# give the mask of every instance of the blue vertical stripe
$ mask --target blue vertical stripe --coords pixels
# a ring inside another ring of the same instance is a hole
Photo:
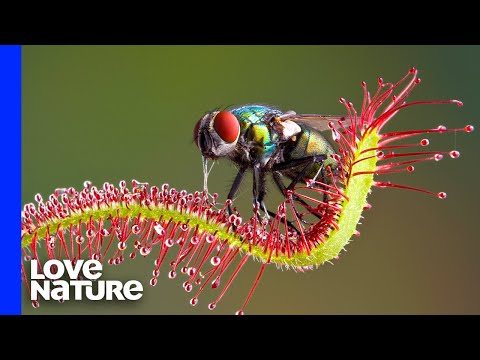
[[[0,122],[2,139],[0,145],[2,160],[1,183],[1,208],[0,265],[0,314],[7,314],[12,315],[21,314],[21,254],[20,239],[21,221],[20,217],[21,205],[21,46],[0,46]]]

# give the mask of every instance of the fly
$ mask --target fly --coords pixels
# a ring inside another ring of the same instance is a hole
[[[262,210],[266,217],[276,215],[267,209],[264,201],[266,192],[266,176],[271,174],[276,185],[285,197],[290,193],[298,183],[306,183],[308,178],[328,184],[328,177],[324,176],[327,167],[334,173],[338,167],[333,146],[321,133],[326,130],[331,130],[334,136],[340,123],[346,117],[314,114],[298,114],[293,111],[283,112],[275,108],[261,105],[247,105],[225,110],[208,112],[197,121],[193,132],[194,139],[205,160],[225,158],[235,163],[239,169],[228,194],[227,199],[233,199],[243,180],[247,169],[253,172],[253,204],[255,211]],[[296,201],[308,209],[308,203],[294,195]],[[284,182],[284,178],[291,180],[287,186]],[[231,205],[228,212],[232,213]],[[295,228],[289,221],[290,227]],[[312,213],[319,218],[318,214]]]

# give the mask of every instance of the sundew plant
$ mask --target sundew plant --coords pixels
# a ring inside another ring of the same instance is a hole
[[[445,192],[418,188],[392,182],[393,174],[400,172],[414,172],[416,164],[428,161],[440,162],[446,158],[457,159],[461,154],[455,149],[436,150],[429,148],[428,136],[456,132],[471,133],[474,129],[472,125],[451,129],[444,125],[430,129],[384,132],[383,128],[399,111],[412,106],[451,104],[461,106],[459,100],[425,101],[407,102],[407,98],[420,82],[416,69],[412,68],[396,83],[385,82],[380,78],[374,92],[370,93],[363,82],[363,102],[359,108],[341,97],[340,102],[345,106],[347,117],[336,126],[329,124],[331,134],[336,146],[336,154],[332,155],[339,166],[335,171],[326,166],[325,176],[328,180],[311,179],[284,192],[284,198],[277,208],[274,217],[262,217],[254,212],[240,214],[235,208],[231,215],[227,207],[234,205],[231,200],[220,201],[217,195],[201,190],[191,193],[164,184],[157,187],[134,180],[129,184],[122,180],[118,186],[108,183],[98,187],[86,180],[83,189],[65,188],[59,189],[45,199],[38,193],[34,203],[25,204],[22,213],[21,237],[23,253],[22,274],[26,287],[30,287],[24,263],[33,259],[39,260],[39,252],[45,252],[49,259],[68,259],[75,263],[80,259],[94,259],[113,266],[120,265],[124,260],[142,256],[155,257],[150,285],[156,286],[158,277],[163,273],[171,279],[180,278],[186,292],[191,293],[190,306],[206,306],[213,311],[249,259],[259,263],[258,275],[252,281],[251,289],[239,303],[236,313],[243,315],[267,265],[301,272],[311,270],[338,257],[354,236],[360,235],[357,229],[363,211],[371,206],[366,199],[374,188],[395,188],[423,193],[442,200],[448,198]],[[202,292],[212,288],[218,294],[213,302],[201,304]],[[316,215],[314,224],[303,220],[304,215]],[[33,300],[32,304],[36,309],[41,303]],[[38,261],[38,271],[42,272],[42,263]]]

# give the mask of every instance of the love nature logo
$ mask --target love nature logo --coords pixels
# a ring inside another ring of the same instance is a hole
[[[56,259],[48,260],[43,267],[43,273],[39,272],[38,260],[33,259],[30,274],[30,284],[31,292],[30,297],[33,302],[38,302],[40,297],[45,300],[56,300],[61,302],[65,301],[74,300],[79,301],[85,298],[92,301],[104,300],[126,300],[135,301],[140,299],[143,295],[143,286],[138,280],[130,280],[123,283],[118,280],[99,280],[102,275],[103,266],[100,261],[91,259],[86,261],[81,259],[76,261],[65,260],[61,261]],[[61,280],[65,276],[70,280]]]

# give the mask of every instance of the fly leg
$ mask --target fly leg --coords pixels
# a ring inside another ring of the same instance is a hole
[[[315,155],[309,156],[303,158],[295,159],[290,161],[277,164],[274,165],[272,171],[280,171],[289,169],[305,165],[305,167],[299,172],[286,189],[287,190],[291,190],[295,187],[297,183],[305,179],[305,176],[312,167],[316,164],[322,162],[326,159],[326,155]]]
[[[260,216],[257,210],[262,210],[267,218],[269,218],[269,214],[265,204],[264,200],[266,193],[266,175],[265,171],[261,171],[260,164],[255,164],[253,168],[253,206],[257,217],[261,222]]]
[[[287,188],[284,184],[279,173],[277,172],[273,172],[273,177],[274,181],[279,189],[281,193],[285,195]],[[292,194],[292,198],[296,201],[300,203],[304,208],[309,209],[309,205],[302,199],[294,194]],[[297,216],[302,222],[307,223],[305,220],[303,220],[301,215],[297,212],[295,208],[294,208]],[[311,213],[315,216],[320,219],[322,218],[318,215],[314,213]]]
[[[305,176],[312,167],[316,164],[321,162],[322,164],[320,171],[322,175],[322,178],[324,178],[323,162],[327,157],[324,155],[316,155],[277,164],[273,166],[273,177],[276,184],[280,191],[284,194],[288,191],[293,189],[297,184],[299,182],[304,180]],[[279,173],[279,171],[293,168],[297,167],[305,165],[303,169],[297,174],[288,187],[284,185]],[[304,200],[294,194],[293,195],[294,200],[300,203],[304,207],[308,210],[312,208]],[[310,212],[319,219],[322,217],[314,212]],[[303,217],[295,210],[296,215],[301,219]]]
[[[245,172],[247,168],[245,167],[241,167],[243,168],[240,168],[233,182],[229,192],[226,199],[233,200],[234,197],[240,186],[245,174]],[[228,206],[228,212],[231,216],[233,212],[231,204],[230,203]],[[234,230],[235,232],[236,228],[235,224],[231,224],[233,232]]]
[[[285,218],[282,220],[285,224],[286,221],[287,226],[291,228],[298,234],[300,234],[300,232],[293,223]],[[275,218],[277,215],[278,214],[269,210],[267,210],[268,213],[271,217]]]
[[[255,211],[259,221],[262,221],[259,214],[258,210],[262,210],[268,220],[270,216],[274,218],[278,215],[274,212],[268,210],[264,201],[266,193],[266,172],[260,170],[260,166],[256,165],[253,170],[253,204]],[[298,229],[294,225],[291,221],[284,219],[289,227],[298,233],[300,233]]]
[[[229,192],[227,196],[227,199],[233,200],[234,197],[240,186],[245,174],[245,172],[247,168],[245,167],[241,167],[243,168],[240,168],[233,182]],[[233,213],[231,205],[228,205],[228,210],[230,216]]]

